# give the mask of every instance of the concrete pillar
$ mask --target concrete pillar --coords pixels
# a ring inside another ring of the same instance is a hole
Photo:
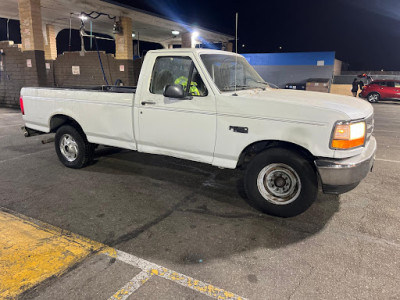
[[[45,59],[48,60],[55,60],[57,57],[56,37],[56,33],[53,25],[46,24],[46,41],[44,46],[45,54]]]
[[[26,78],[25,85],[30,86],[46,86],[48,85],[45,67],[44,44],[42,24],[40,0],[18,0],[20,27],[23,54],[26,61],[24,75]]]
[[[136,72],[138,71],[134,70],[133,57],[133,51],[132,28],[132,19],[128,17],[121,17],[120,21],[122,29],[122,33],[115,35],[116,51],[115,57],[120,70],[119,77],[122,81],[125,86],[131,86],[135,84]],[[138,51],[138,48],[135,49]]]
[[[225,47],[225,51],[232,52],[233,52],[233,43],[231,42],[227,42],[222,45]]]
[[[44,44],[42,26],[41,9],[40,4],[40,0],[18,0],[19,13],[20,23],[20,27],[22,43],[22,51],[39,50],[44,51]]]
[[[192,46],[192,36],[190,32],[183,32],[181,36],[182,40],[181,47],[184,48],[191,48]]]
[[[163,48],[164,49],[169,49],[169,47],[168,43],[160,43],[160,44]]]
[[[121,20],[122,32],[123,33],[118,34],[117,33],[115,37],[116,49],[116,56],[115,54],[116,59],[124,59],[133,60],[133,53],[132,30],[132,19],[128,17],[121,17],[120,22]]]
[[[228,42],[227,44],[226,51],[231,52],[233,52],[233,43],[232,42]]]

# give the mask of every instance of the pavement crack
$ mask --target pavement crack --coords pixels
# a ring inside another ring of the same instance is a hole
[[[180,201],[174,205],[168,210],[164,213],[160,215],[156,218],[150,221],[136,229],[123,235],[112,241],[104,241],[103,243],[112,247],[116,247],[117,245],[135,238],[152,227],[158,224],[170,216],[173,212],[178,211],[185,211],[180,209],[183,205],[192,199],[202,188],[204,184],[215,179],[216,174],[211,173],[209,177],[199,185],[197,189],[185,197]]]
[[[207,208],[204,208],[200,209],[177,209],[177,211],[183,212],[187,212],[196,214],[200,214],[213,216],[223,218],[258,218],[260,217],[256,214],[252,213],[220,213],[211,211]]]
[[[181,201],[180,201],[174,205],[168,210],[164,213],[160,215],[156,218],[139,227],[134,230],[123,235],[112,241],[104,241],[103,243],[108,245],[112,247],[114,247],[119,244],[130,240],[135,238],[152,227],[158,224],[164,220],[168,217],[174,212],[178,210],[178,208],[186,203],[192,199],[197,193],[197,191],[196,191],[184,197]]]
[[[268,215],[255,212],[231,213],[223,213],[215,212],[210,210],[206,207],[202,207],[198,208],[188,208],[186,209],[178,208],[177,211],[188,213],[207,215],[217,217],[229,219],[240,218],[256,219],[260,219],[269,222],[273,221],[274,225],[279,226],[284,229],[296,232],[302,234],[306,236],[312,235],[316,232],[320,230],[320,227],[309,229],[311,228],[301,228],[302,225],[292,221],[282,220],[278,218]]]

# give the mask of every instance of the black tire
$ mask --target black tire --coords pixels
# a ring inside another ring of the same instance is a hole
[[[310,162],[295,152],[284,148],[271,148],[255,156],[247,167],[244,180],[245,189],[249,202],[254,206],[263,212],[272,215],[282,217],[292,217],[302,213],[308,209],[316,199],[318,190],[318,181],[316,172]]]
[[[380,99],[380,94],[375,92],[368,94],[367,99],[370,103],[377,103]]]
[[[62,125],[57,131],[55,137],[55,149],[59,159],[66,167],[77,169],[81,168],[87,165],[94,157],[94,153],[95,145],[88,142],[84,133],[80,130],[70,125]]]

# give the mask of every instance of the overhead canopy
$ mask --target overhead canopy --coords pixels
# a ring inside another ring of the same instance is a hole
[[[233,39],[232,36],[197,27],[193,27],[180,21],[174,21],[140,10],[110,1],[92,0],[41,0],[41,11],[43,24],[53,24],[57,32],[70,27],[70,18],[72,29],[80,29],[81,20],[78,18],[81,12],[89,13],[93,11],[107,14],[118,17],[123,16],[132,18],[132,30],[136,35],[135,40],[139,36],[140,40],[158,43],[165,45],[170,44],[181,44],[181,34],[174,36],[171,30],[176,30],[181,33],[190,32],[194,30],[198,31],[201,39],[211,43],[226,42]],[[18,0],[1,0],[0,17],[19,20]],[[100,33],[107,34],[112,36],[113,21],[106,16],[101,16],[93,21],[93,31]],[[86,30],[90,28],[87,20]]]

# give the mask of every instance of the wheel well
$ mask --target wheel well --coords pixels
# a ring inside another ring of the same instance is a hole
[[[82,128],[77,121],[70,117],[65,115],[62,115],[58,114],[60,115],[55,115],[51,118],[50,123],[50,132],[56,132],[58,128],[60,128],[62,125],[67,124],[71,125],[82,132],[83,133],[84,132]]]
[[[379,92],[377,91],[374,91],[370,92],[367,96],[367,97],[372,94],[378,94],[380,98],[380,96],[381,96]]]
[[[284,141],[274,140],[268,140],[264,141],[259,141],[249,145],[242,152],[239,157],[237,167],[242,168],[246,167],[246,166],[250,161],[253,157],[267,149],[274,148],[283,148],[294,151],[298,153],[303,157],[310,162],[313,162],[315,157],[306,149],[296,144]]]

